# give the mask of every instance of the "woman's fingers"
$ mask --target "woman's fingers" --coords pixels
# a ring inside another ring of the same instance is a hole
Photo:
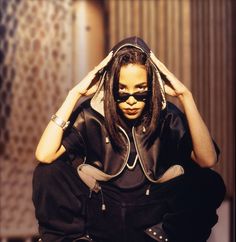
[[[182,94],[187,91],[187,89],[185,85],[181,82],[178,79],[173,73],[169,71],[165,65],[152,53],[151,51],[150,56],[152,60],[155,64],[160,72],[164,75],[167,80],[165,87],[165,90],[166,94],[173,96],[178,96]]]
[[[112,57],[113,53],[112,51],[105,57],[107,58],[105,58],[92,70],[96,73],[102,69],[108,64]]]
[[[169,80],[169,78],[171,79],[171,77],[174,77],[173,73],[171,73],[163,63],[155,56],[153,52],[151,52],[150,56],[152,60],[156,65],[159,70],[163,75],[167,77],[170,82],[171,80]]]
[[[160,71],[161,71],[164,75],[166,71],[167,73],[165,74],[167,74],[171,73],[163,63],[155,56],[153,52],[151,52],[150,56],[153,61],[157,66]]]
[[[165,88],[166,95],[167,94],[173,96],[178,96],[184,94],[187,90],[188,92],[188,90],[184,84],[182,83],[177,79],[173,80],[173,78],[171,82],[170,80],[170,83],[166,83]]]
[[[166,94],[172,96],[177,96],[177,95],[174,89],[171,87],[167,85],[164,86],[165,92]]]
[[[92,88],[87,89],[86,93],[84,94],[88,95],[91,95],[95,93],[98,87],[98,83],[95,84],[90,87]]]
[[[96,74],[100,71],[108,64],[112,57],[113,53],[114,52],[110,52],[107,56],[107,57],[102,60],[99,64],[98,66],[97,66],[85,76],[86,77],[82,79],[76,87],[77,91],[78,92],[82,95],[90,95],[94,93],[97,89],[97,85],[96,85],[99,78],[96,77]]]
[[[93,70],[88,73],[88,74],[81,82],[90,80],[88,81],[90,81],[89,85],[91,83],[95,76],[96,76],[97,72],[101,71],[109,62],[111,60],[113,53],[114,52],[110,52],[107,56],[107,57],[102,60]]]

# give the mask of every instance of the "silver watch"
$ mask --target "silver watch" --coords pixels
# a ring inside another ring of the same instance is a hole
[[[51,118],[51,122],[52,121],[64,130],[67,128],[70,123],[70,121],[65,122],[63,119],[54,114],[53,114]]]

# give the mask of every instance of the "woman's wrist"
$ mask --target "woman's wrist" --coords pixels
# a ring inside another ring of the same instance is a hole
[[[79,99],[83,94],[83,93],[82,89],[81,91],[75,89],[71,89],[73,90],[70,90],[67,96],[67,98],[71,98],[69,99],[74,98]]]
[[[195,107],[195,101],[194,101],[192,93],[188,89],[180,95],[178,96],[178,100],[179,98],[181,105],[182,103],[182,106],[186,113],[186,109],[191,109],[194,105]]]
[[[182,103],[183,103],[190,100],[190,99],[194,99],[193,98],[191,91],[190,92],[187,88],[183,93],[181,93],[178,97],[181,102]]]
[[[64,120],[67,121],[73,110],[77,102],[81,96],[79,93],[71,90],[68,94],[62,105],[56,113],[56,115],[60,117]]]

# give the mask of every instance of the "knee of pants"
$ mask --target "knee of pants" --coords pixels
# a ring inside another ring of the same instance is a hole
[[[50,164],[39,164],[35,169],[33,176],[33,192],[32,196],[34,204],[38,201],[40,197],[47,195],[52,196],[59,201],[64,200],[68,197],[79,197],[84,196],[88,189],[86,187],[77,174],[73,167],[72,167],[63,160],[57,160]]]
[[[221,176],[216,172],[215,171],[208,168],[203,168],[200,172],[199,177],[196,182],[199,183],[198,186],[200,192],[200,196],[202,196],[202,201],[203,199],[204,203],[207,202],[213,208],[218,208],[222,202],[225,196],[226,190],[226,188],[223,180]]]
[[[84,212],[85,206],[85,197],[84,186],[82,182],[76,173],[74,173],[73,168],[68,164],[61,160],[58,160],[50,164],[39,164],[36,168],[34,172],[33,179],[33,192],[32,197],[36,212],[37,218],[41,221],[45,221],[56,217],[60,218],[64,216],[64,219],[71,220],[75,216],[79,215]]]
[[[72,181],[76,183],[81,183],[82,188],[83,187],[82,182],[77,173],[76,169],[71,166],[70,164],[65,161],[61,159],[59,159],[49,164],[39,163],[37,167],[35,169],[33,175],[33,187],[37,186],[39,182],[41,186],[42,186],[46,185],[47,187],[51,185],[51,184],[58,183],[66,182],[70,183]]]
[[[40,193],[40,190],[47,190],[51,189],[57,185],[61,184],[60,183],[60,179],[61,181],[63,180],[62,177],[63,175],[60,169],[60,167],[57,160],[54,162],[49,164],[45,164],[41,163],[35,168],[33,175],[33,198],[35,197],[37,193]]]
[[[38,183],[36,182],[46,183],[48,184],[49,182],[54,180],[56,178],[61,176],[62,175],[61,168],[62,165],[60,163],[62,162],[59,160],[57,160],[49,164],[39,163],[35,169],[33,175],[33,182]],[[34,183],[33,184],[34,186]]]
[[[177,199],[181,198],[180,205],[179,207],[184,207],[182,206],[191,207],[197,207],[207,209],[217,209],[220,205],[224,199],[226,190],[224,182],[221,176],[216,172],[208,168],[201,168],[187,174],[182,178],[181,183],[179,181],[175,189],[175,193],[176,191],[182,196],[176,196]],[[178,207],[178,200],[172,199],[169,203],[174,207]]]
[[[197,201],[196,206],[200,206],[201,207],[217,209],[220,205],[224,199],[226,190],[224,182],[222,178],[218,173],[213,170],[209,168],[201,168],[191,174],[188,174],[187,182],[191,183],[190,184],[189,189],[189,195],[193,204]]]

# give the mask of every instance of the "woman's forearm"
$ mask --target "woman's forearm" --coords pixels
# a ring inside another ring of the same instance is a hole
[[[182,94],[178,96],[183,106],[185,114],[187,118],[188,123],[192,139],[193,147],[193,157],[196,162],[201,166],[204,167],[211,167],[215,164],[217,160],[217,156],[211,136],[208,129],[201,116],[197,108],[191,92],[187,90],[187,91]]]
[[[63,133],[63,129],[54,122],[50,121],[48,124],[41,137],[36,150],[35,155],[37,159],[38,160],[42,162],[49,163],[53,161],[55,159],[61,154],[65,151],[61,146],[61,144]],[[65,100],[59,109],[56,113],[57,116],[66,122],[69,118],[77,102],[81,95],[79,93],[72,90],[73,91],[70,91]]]

